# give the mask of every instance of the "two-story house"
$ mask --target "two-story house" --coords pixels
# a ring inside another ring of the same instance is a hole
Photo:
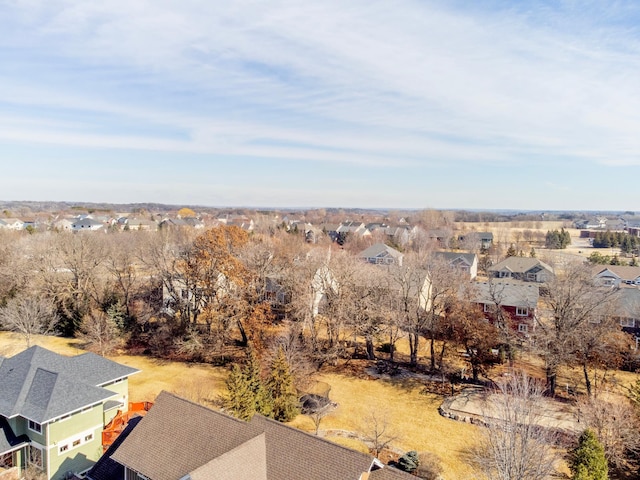
[[[508,279],[514,279],[526,282],[532,282],[543,283],[551,279],[554,275],[553,268],[547,264],[536,258],[513,256],[505,259],[492,266],[488,270],[488,275],[495,278]]]
[[[378,265],[395,265],[402,266],[403,257],[402,253],[383,243],[376,243],[359,253],[358,257],[366,261],[366,262]]]
[[[481,305],[485,316],[490,322],[495,323],[501,321],[513,331],[525,335],[534,332],[539,296],[539,286],[534,284],[512,283],[495,281],[490,282],[479,282],[468,285],[464,290],[464,295],[477,304]]]
[[[29,465],[42,470],[48,480],[68,478],[71,473],[86,472],[102,455],[102,430],[119,411],[126,411],[128,407],[128,377],[139,371],[91,353],[87,353],[72,357],[62,356],[38,346],[34,346],[9,358],[0,358],[0,464],[2,468],[14,470],[19,476]]]
[[[463,272],[468,275],[468,279],[473,280],[477,277],[478,267],[478,258],[476,254],[472,253],[444,252],[435,252],[434,255],[435,258],[445,262],[451,267],[455,269]]]

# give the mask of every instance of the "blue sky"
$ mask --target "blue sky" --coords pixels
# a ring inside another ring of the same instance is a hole
[[[563,209],[640,210],[640,1],[427,1],[325,0],[321,2],[172,0],[0,0],[0,199],[117,202],[155,202],[214,206]]]

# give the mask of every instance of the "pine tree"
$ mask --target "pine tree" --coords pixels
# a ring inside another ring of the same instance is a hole
[[[226,381],[227,393],[224,403],[225,408],[238,418],[249,421],[255,412],[255,397],[249,386],[246,375],[238,365],[234,364],[230,374]]]
[[[254,408],[255,412],[270,418],[273,412],[273,400],[262,379],[260,361],[251,347],[247,353],[247,359],[246,364],[243,370],[248,388],[254,399]]]
[[[608,480],[608,466],[603,447],[592,430],[588,429],[581,434],[578,442],[578,446],[571,452],[571,457],[570,468],[573,474],[573,480]]]
[[[509,257],[515,257],[517,254],[517,252],[515,247],[512,243],[506,252],[506,256]]]
[[[536,258],[536,252],[533,246],[530,251],[529,256],[532,258]]]
[[[280,347],[276,356],[271,365],[271,371],[268,383],[268,389],[273,400],[273,418],[279,421],[284,422],[290,421],[299,413],[298,396],[293,381],[289,366],[282,347]]]

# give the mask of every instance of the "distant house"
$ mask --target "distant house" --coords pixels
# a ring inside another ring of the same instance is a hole
[[[102,480],[108,478],[112,480],[206,480],[211,479],[230,480],[408,480],[416,477],[384,465],[370,455],[345,448],[329,441],[256,414],[248,423],[183,399],[163,391],[147,415],[131,429],[117,447],[112,449],[86,476],[91,480]]]
[[[527,334],[534,331],[539,297],[539,287],[533,284],[529,285],[520,283],[516,284],[505,282],[481,282],[468,285],[465,292],[473,301],[481,306],[486,318],[493,323],[498,319],[500,310],[500,317],[507,320],[512,331]]]
[[[56,220],[52,223],[52,227],[54,230],[61,231],[71,231],[74,223],[74,219],[65,218],[61,218]]]
[[[395,265],[402,266],[403,257],[402,253],[382,243],[376,243],[358,254],[358,257],[372,264],[381,265]]]
[[[10,230],[22,230],[24,227],[24,223],[22,220],[15,218],[3,218],[5,219],[0,219],[0,228],[2,228]]]
[[[596,285],[618,287],[622,284],[631,285],[640,285],[640,267],[624,266],[612,266],[614,265],[604,266],[601,265],[594,267]]]
[[[125,219],[123,228],[136,231],[158,231],[158,224],[153,220],[137,218],[127,218]]]
[[[468,275],[470,280],[474,280],[477,276],[478,266],[478,258],[476,254],[470,253],[446,252],[435,252],[433,256],[437,259],[441,259],[446,262],[450,266],[456,269],[464,272]]]
[[[607,225],[607,217],[592,217],[585,220],[579,220],[574,223],[575,228],[580,229],[606,229]]]
[[[495,278],[508,279],[514,279],[527,282],[533,282],[542,283],[551,279],[554,273],[552,267],[545,263],[535,258],[512,256],[492,266],[488,270],[488,275]]]
[[[43,471],[47,479],[67,479],[72,474],[87,471],[102,455],[102,430],[118,412],[128,410],[128,377],[139,371],[91,353],[68,357],[34,346],[12,357],[0,358],[0,465],[15,472],[17,479],[29,465]]]
[[[618,319],[621,327],[623,331],[633,336],[636,350],[640,345],[640,289],[636,288],[621,288],[617,294],[616,298],[617,304],[615,315]]]
[[[471,246],[477,244],[480,249],[485,250],[489,249],[493,243],[493,233],[489,232],[468,232],[459,236],[458,239],[461,245],[464,245],[463,249],[472,249]]]
[[[72,223],[71,227],[72,231],[76,232],[83,231],[94,231],[104,229],[104,223],[89,217],[84,217],[86,218],[77,219]]]

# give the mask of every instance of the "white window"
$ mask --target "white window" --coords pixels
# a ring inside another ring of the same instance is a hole
[[[529,312],[528,311],[528,307],[516,307],[516,315],[519,316],[527,316]]]
[[[59,453],[63,453],[69,450],[69,445],[67,444],[61,444],[63,445],[59,445]]]
[[[640,337],[635,337],[635,349],[638,350],[640,343]]]
[[[621,327],[629,327],[633,328],[635,325],[635,320],[632,318],[625,317],[620,319],[620,323]]]
[[[490,309],[491,305],[487,303],[485,303],[484,302],[483,307],[484,312],[490,312]]]
[[[89,434],[85,436],[84,439],[85,442],[89,442],[89,441],[93,440],[93,434]]]
[[[528,325],[526,324],[519,324],[518,327],[518,332],[525,333],[529,332],[528,331]]]
[[[38,423],[31,420],[29,420],[28,427],[31,430],[38,433],[42,433],[42,425]]]

